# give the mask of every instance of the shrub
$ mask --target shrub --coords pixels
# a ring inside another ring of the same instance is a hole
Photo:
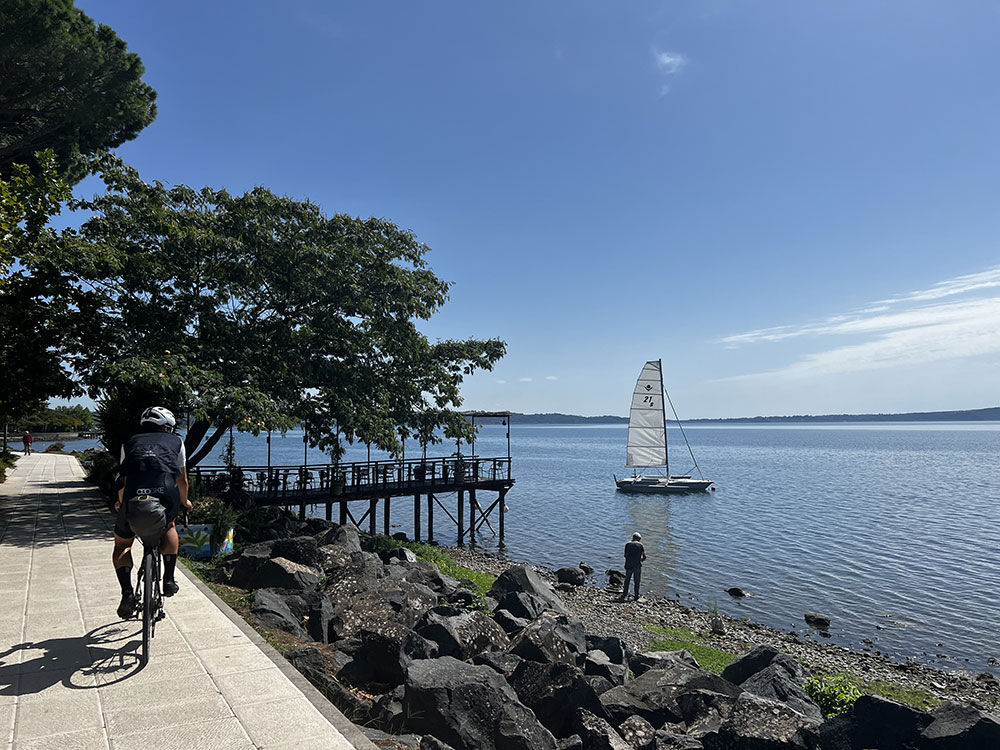
[[[837,674],[812,676],[807,679],[805,686],[806,693],[817,703],[824,717],[828,718],[839,715],[848,711],[857,699],[862,695],[858,686],[849,675],[842,673]]]
[[[45,450],[46,453],[56,453],[64,451],[65,445],[63,442],[54,442],[47,446]]]

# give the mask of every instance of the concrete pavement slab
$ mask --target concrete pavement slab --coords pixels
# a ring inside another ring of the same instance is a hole
[[[109,750],[109,745],[106,733],[103,729],[91,729],[62,734],[52,735],[14,742],[12,750]]]
[[[100,701],[96,692],[92,690],[76,691],[63,691],[56,696],[41,700],[19,702],[16,708],[14,741],[17,741],[93,728],[102,728],[104,723]]]

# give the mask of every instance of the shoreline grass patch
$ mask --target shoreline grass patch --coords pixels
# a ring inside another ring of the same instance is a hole
[[[681,628],[675,628],[647,625],[649,631],[661,637],[646,646],[646,651],[674,651],[684,649],[691,653],[695,658],[701,668],[712,673],[719,674],[733,661],[737,658],[737,654],[710,646],[712,635],[699,633]]]

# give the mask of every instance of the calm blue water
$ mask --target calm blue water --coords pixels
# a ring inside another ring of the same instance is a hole
[[[616,492],[611,473],[623,474],[625,426],[518,426],[510,427],[515,485],[507,497],[506,556],[554,568],[586,561],[598,570],[622,566],[621,549],[634,531],[641,531],[648,555],[642,582],[647,593],[673,597],[805,634],[804,612],[819,612],[832,618],[832,641],[860,649],[862,638],[872,638],[874,649],[947,667],[999,672],[985,663],[989,656],[1000,658],[1000,423],[867,425],[689,426],[686,430],[704,474],[717,482],[718,492],[681,496],[632,496]],[[304,459],[301,433],[292,432],[272,442],[272,463],[298,464]],[[476,444],[478,456],[506,455],[505,427],[485,426]],[[242,464],[266,463],[266,442],[241,434],[237,447]],[[691,469],[691,461],[678,431],[670,430],[672,471]],[[401,501],[392,511],[393,526],[412,533],[412,502]],[[436,513],[436,538],[447,544],[456,540],[445,515]],[[734,601],[724,591],[733,585],[756,595]],[[365,460],[365,448],[352,448],[344,460]],[[454,444],[435,446],[431,453],[442,456],[456,449]],[[496,539],[488,531],[479,543],[495,551]],[[323,462],[320,452],[309,451],[309,462]],[[441,498],[452,509],[454,498]]]

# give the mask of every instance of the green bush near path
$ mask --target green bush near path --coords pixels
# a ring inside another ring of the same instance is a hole
[[[4,482],[6,478],[6,470],[14,465],[17,459],[17,457],[12,451],[8,450],[0,452],[0,483]]]
[[[662,638],[651,643],[645,650],[650,651],[674,651],[684,649],[690,652],[694,656],[701,668],[712,673],[719,674],[733,661],[737,658],[736,654],[712,647],[706,643],[712,640],[712,635],[704,635],[682,628],[671,628],[649,625],[648,630]]]

